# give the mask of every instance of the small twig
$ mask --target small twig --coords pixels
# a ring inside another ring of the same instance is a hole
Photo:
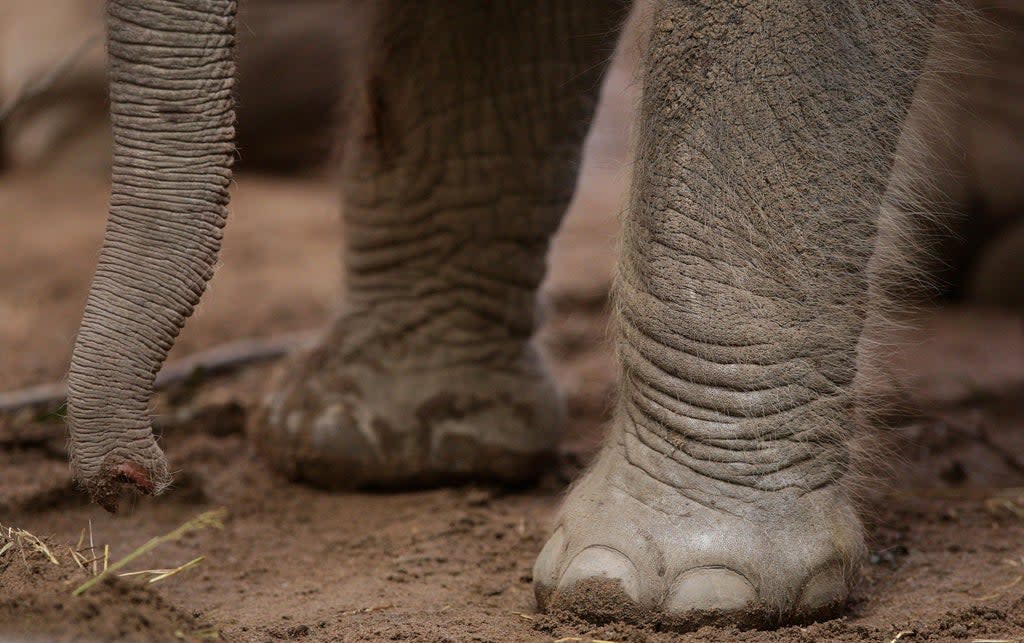
[[[71,51],[52,69],[34,82],[27,82],[20,89],[0,110],[0,123],[2,123],[20,108],[46,93],[63,76],[81,60],[83,54],[99,42],[101,37],[101,33],[92,33],[84,41]]]
[[[89,537],[90,553],[93,557],[91,561],[92,572],[93,576],[96,576],[98,572],[97,567],[97,560],[93,536],[93,531],[92,527],[91,518],[89,518],[88,523]]]
[[[32,407],[47,405],[53,405],[63,402],[66,397],[66,385],[62,382],[57,382],[28,387],[0,394],[0,412],[10,412]]]
[[[949,418],[933,417],[932,419],[943,423],[949,431],[966,440],[978,443],[990,451],[1004,462],[1008,468],[1018,473],[1024,473],[1024,460],[1019,459],[1012,451],[1005,448],[994,440],[985,426],[981,423],[976,421],[969,424],[954,421]]]
[[[310,345],[318,334],[314,331],[305,331],[265,338],[248,338],[219,345],[167,364],[156,377],[155,388],[160,389],[186,381],[196,373],[207,375],[224,374],[255,363],[278,359],[295,350]],[[11,412],[26,408],[63,403],[66,398],[66,385],[61,382],[33,386],[18,390],[0,393],[0,412]]]
[[[221,636],[219,630],[215,627],[207,627],[207,628],[196,630],[191,633],[193,637],[202,640],[221,640]],[[184,633],[179,630],[175,633],[176,637],[180,634],[179,638],[186,638]]]
[[[148,580],[148,583],[154,583],[165,579],[195,566],[204,560],[205,556],[200,556],[178,567],[170,569],[158,569],[119,573],[119,576],[126,577],[147,574],[154,576]]]
[[[137,558],[147,553],[163,543],[176,541],[189,532],[210,527],[223,528],[223,519],[226,514],[226,509],[217,509],[199,515],[166,535],[154,537],[122,559],[112,564],[99,574],[88,580],[72,592],[72,596],[79,596],[112,574],[118,571]]]
[[[1020,575],[1014,579],[1014,580],[1007,584],[998,588],[995,593],[980,597],[980,600],[985,601],[996,599],[1004,594],[1008,590],[1014,587],[1024,581],[1024,575]]]
[[[991,450],[995,455],[999,456],[1010,469],[1018,473],[1024,473],[1024,462],[1017,457],[1014,452],[1000,445],[993,440],[984,426],[979,426],[978,433],[978,439],[981,444]]]
[[[17,545],[24,561],[26,547],[33,550],[42,555],[54,565],[60,566],[60,563],[43,540],[31,533],[23,529],[16,529],[8,527],[4,536],[8,541],[0,553],[4,553],[10,549],[15,545]]]
[[[60,562],[56,558],[49,549],[47,545],[38,537],[26,531],[21,530],[20,537],[25,538],[33,549],[42,554],[54,565],[59,566]]]
[[[354,609],[341,612],[341,615],[351,615],[369,613],[389,609],[395,606],[391,604],[384,605],[374,606]]]
[[[78,551],[69,548],[70,553],[73,560],[79,568],[84,570],[86,569],[85,565],[87,562],[85,558]]]
[[[1005,513],[1020,519],[1024,519],[1024,488],[1010,488],[1004,490],[1001,494],[994,497],[987,498],[984,502],[985,509],[995,516],[1001,516]]]

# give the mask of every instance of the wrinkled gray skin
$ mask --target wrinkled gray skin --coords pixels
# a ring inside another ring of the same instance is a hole
[[[892,230],[897,192],[885,190],[932,26],[929,2],[865,0],[778,0],[754,3],[662,1],[655,8],[642,68],[637,151],[614,298],[620,389],[612,429],[598,461],[570,493],[534,569],[539,603],[607,616],[776,622],[831,610],[844,600],[863,553],[862,527],[844,490],[855,426],[858,339],[884,297],[889,253],[874,252],[878,230]],[[343,107],[346,137],[343,167],[346,296],[341,314],[316,351],[293,364],[252,432],[257,449],[289,476],[328,488],[417,486],[471,478],[523,483],[543,470],[557,442],[565,410],[531,338],[539,322],[536,298],[548,244],[571,195],[579,150],[626,7],[612,0],[406,3],[381,1],[366,8],[363,52],[350,61],[351,102]],[[147,408],[153,377],[212,273],[225,211],[231,153],[231,0],[111,0],[110,24],[116,145],[113,196],[107,236],[71,366],[69,416],[74,473],[98,501],[112,508],[121,482],[155,494],[170,481],[163,456],[152,436]]]

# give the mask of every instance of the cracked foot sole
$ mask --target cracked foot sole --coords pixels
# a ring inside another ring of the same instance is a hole
[[[862,527],[848,500],[835,486],[804,493],[779,492],[775,497],[741,513],[710,507],[687,498],[685,494],[651,478],[626,460],[615,444],[609,446],[568,497],[554,532],[535,563],[534,576],[538,605],[545,611],[568,611],[598,624],[621,620],[658,625],[663,628],[686,630],[720,622],[752,627],[804,621],[832,615],[841,610],[864,554]]]

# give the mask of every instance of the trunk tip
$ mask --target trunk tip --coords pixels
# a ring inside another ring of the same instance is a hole
[[[163,460],[148,466],[120,458],[115,461],[108,460],[100,469],[98,475],[80,480],[92,500],[111,513],[116,513],[120,499],[126,489],[133,490],[144,495],[158,496],[170,483],[170,476]]]

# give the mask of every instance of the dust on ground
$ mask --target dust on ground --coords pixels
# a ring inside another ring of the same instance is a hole
[[[244,421],[273,365],[247,368],[229,377],[188,382],[160,395],[156,413],[177,483],[163,498],[132,501],[114,517],[89,504],[69,484],[60,417],[33,412],[0,418],[0,522],[44,537],[55,548],[76,543],[90,522],[96,545],[109,543],[113,561],[207,509],[227,507],[226,528],[192,533],[141,558],[132,569],[168,568],[204,555],[202,564],[158,583],[125,576],[76,599],[69,594],[90,572],[10,550],[0,556],[0,633],[64,640],[198,640],[212,636],[232,641],[475,641],[671,641],[931,641],[1024,638],[1024,318],[1017,314],[961,309],[938,310],[924,317],[921,329],[893,361],[903,365],[914,411],[889,459],[889,482],[866,502],[872,557],[843,619],[772,631],[707,628],[685,634],[659,632],[618,623],[590,624],[564,614],[538,615],[532,595],[531,568],[564,488],[593,454],[610,407],[614,371],[607,336],[606,296],[615,242],[615,180],[583,191],[556,244],[547,290],[548,320],[541,337],[569,399],[572,425],[558,465],[535,487],[524,490],[470,487],[396,494],[327,494],[281,481],[252,455],[243,438]],[[232,339],[319,327],[328,320],[337,293],[338,254],[334,187],[328,182],[241,177],[237,186],[219,275],[174,352],[177,357]],[[96,180],[14,175],[0,181],[1,237],[7,241],[0,263],[0,390],[57,379],[64,371],[101,235],[106,186]]]

